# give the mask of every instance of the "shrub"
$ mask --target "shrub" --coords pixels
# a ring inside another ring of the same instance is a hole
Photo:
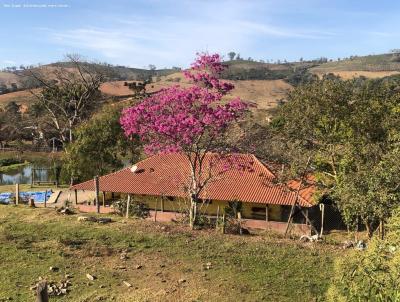
[[[225,224],[225,232],[228,233],[235,234],[239,234],[241,229],[241,225],[239,220],[237,219],[239,211],[240,213],[243,207],[242,202],[238,201],[231,201],[233,202],[229,202],[227,207],[225,207],[225,213],[226,217]]]
[[[396,210],[389,222],[388,229],[388,234],[384,240],[373,238],[370,242],[368,248],[364,251],[352,251],[348,257],[344,257],[336,263],[335,272],[336,277],[332,286],[328,291],[328,301],[375,301],[379,302],[390,301],[400,301],[400,290],[399,286],[400,274],[400,210]]]
[[[132,216],[140,218],[145,218],[149,216],[149,210],[144,203],[137,201],[132,200],[130,203],[129,208],[129,215]],[[117,213],[122,216],[126,214],[127,203],[127,199],[122,199],[115,201],[113,205]]]
[[[197,228],[204,229],[208,229],[213,228],[215,227],[215,223],[210,218],[205,215],[201,213],[198,213],[196,217],[196,219],[195,224]]]
[[[4,166],[8,166],[16,164],[20,164],[24,162],[23,161],[19,159],[13,158],[6,158],[4,159],[0,159],[0,167]]]

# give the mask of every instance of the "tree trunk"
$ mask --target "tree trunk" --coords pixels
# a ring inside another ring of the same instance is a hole
[[[367,219],[364,223],[368,234],[368,238],[371,238],[372,236],[372,231],[368,221]]]
[[[69,121],[69,143],[72,143],[73,141],[73,135],[72,130],[73,124],[72,126],[72,121]]]
[[[379,229],[380,239],[383,240],[384,238],[384,223],[383,219],[380,220]]]
[[[193,197],[191,197],[190,202],[189,219],[190,228],[193,229],[194,229],[195,219],[195,215],[194,210],[195,202]]]

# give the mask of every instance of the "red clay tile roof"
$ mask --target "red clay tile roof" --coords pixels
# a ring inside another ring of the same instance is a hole
[[[231,168],[225,172],[220,164],[215,164],[211,170],[214,176],[220,171],[219,176],[211,180],[199,196],[203,199],[208,199],[230,201],[235,200],[265,204],[290,205],[295,201],[296,193],[292,190],[298,187],[298,182],[293,181],[287,186],[277,184],[273,182],[274,174],[254,156],[249,154],[235,154],[235,162],[247,167],[247,169]],[[103,176],[99,178],[100,191],[126,193],[142,195],[159,195],[179,197],[187,197],[186,189],[190,173],[189,160],[182,154],[173,153],[169,154],[154,155],[136,164],[137,168],[135,172],[128,168]],[[300,193],[299,204],[304,207],[309,207],[313,206],[312,196],[315,191],[315,186],[304,188]],[[84,190],[94,190],[94,181],[90,180],[70,187],[71,189]],[[213,162],[212,154],[206,157],[206,163]]]

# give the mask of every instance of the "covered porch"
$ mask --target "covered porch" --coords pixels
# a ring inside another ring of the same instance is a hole
[[[74,200],[73,204],[80,212],[108,214],[117,212],[113,205],[114,202],[121,199],[126,199],[130,195],[132,203],[140,203],[145,204],[149,214],[145,219],[157,222],[175,222],[182,221],[185,211],[188,207],[188,202],[185,198],[169,196],[160,196],[114,192],[99,191],[96,199],[96,191],[91,191],[74,189]],[[286,229],[290,210],[290,206],[285,206],[274,204],[266,204],[243,202],[240,213],[242,226],[247,229],[254,230],[265,230],[280,233],[284,233]],[[215,221],[222,216],[229,204],[229,201],[215,200],[208,200],[198,204],[199,212],[211,220]],[[304,217],[295,214],[291,230],[294,235],[311,235],[311,227]],[[316,209],[306,208],[305,213],[314,213]]]

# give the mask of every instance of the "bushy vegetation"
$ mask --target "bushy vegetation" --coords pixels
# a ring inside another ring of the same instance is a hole
[[[231,201],[233,202],[229,202],[227,207],[225,207],[224,211],[226,216],[225,219],[225,232],[228,233],[235,234],[239,234],[241,231],[241,226],[240,221],[238,218],[238,213],[242,211],[242,206],[243,208],[242,202],[238,201]]]
[[[150,215],[149,209],[148,209],[144,203],[134,200],[133,200],[129,203],[129,207],[128,212],[129,217],[146,218]],[[114,208],[120,216],[124,216],[126,215],[127,207],[127,199],[120,199],[113,202],[113,204]]]
[[[318,78],[316,75],[311,73],[308,68],[304,68],[300,67],[301,68],[296,68],[292,73],[288,75],[285,79],[288,83],[296,87],[296,86],[303,85],[310,83],[317,80]]]
[[[272,70],[267,67],[241,68],[236,67],[231,69],[226,69],[222,75],[222,79],[237,80],[271,80],[284,79],[291,75],[292,73],[291,69]]]
[[[250,136],[249,140],[244,142],[245,148],[249,148],[261,158],[271,161],[285,164],[284,174],[288,177],[300,176],[309,157],[311,161],[308,172],[315,175],[320,187],[320,194],[328,196],[333,200],[339,209],[349,229],[354,230],[362,223],[370,235],[391,216],[392,210],[400,200],[400,187],[397,182],[400,177],[400,166],[397,160],[399,153],[400,124],[398,120],[400,103],[399,83],[393,79],[371,80],[361,78],[345,81],[335,77],[328,77],[298,87],[289,93],[288,101],[281,106],[268,127],[254,127],[247,132]]]
[[[335,274],[334,282],[328,292],[328,297],[329,301],[336,301],[383,302],[390,301],[394,302],[400,300],[400,291],[399,287],[400,273],[400,212],[397,208],[389,220],[388,227],[388,233],[384,241],[376,237],[369,242],[366,251],[353,251],[348,257],[344,257],[337,261],[335,268]]]
[[[5,159],[0,159],[0,167],[13,165],[23,163],[24,161],[20,160],[22,159],[12,158],[3,158]]]

